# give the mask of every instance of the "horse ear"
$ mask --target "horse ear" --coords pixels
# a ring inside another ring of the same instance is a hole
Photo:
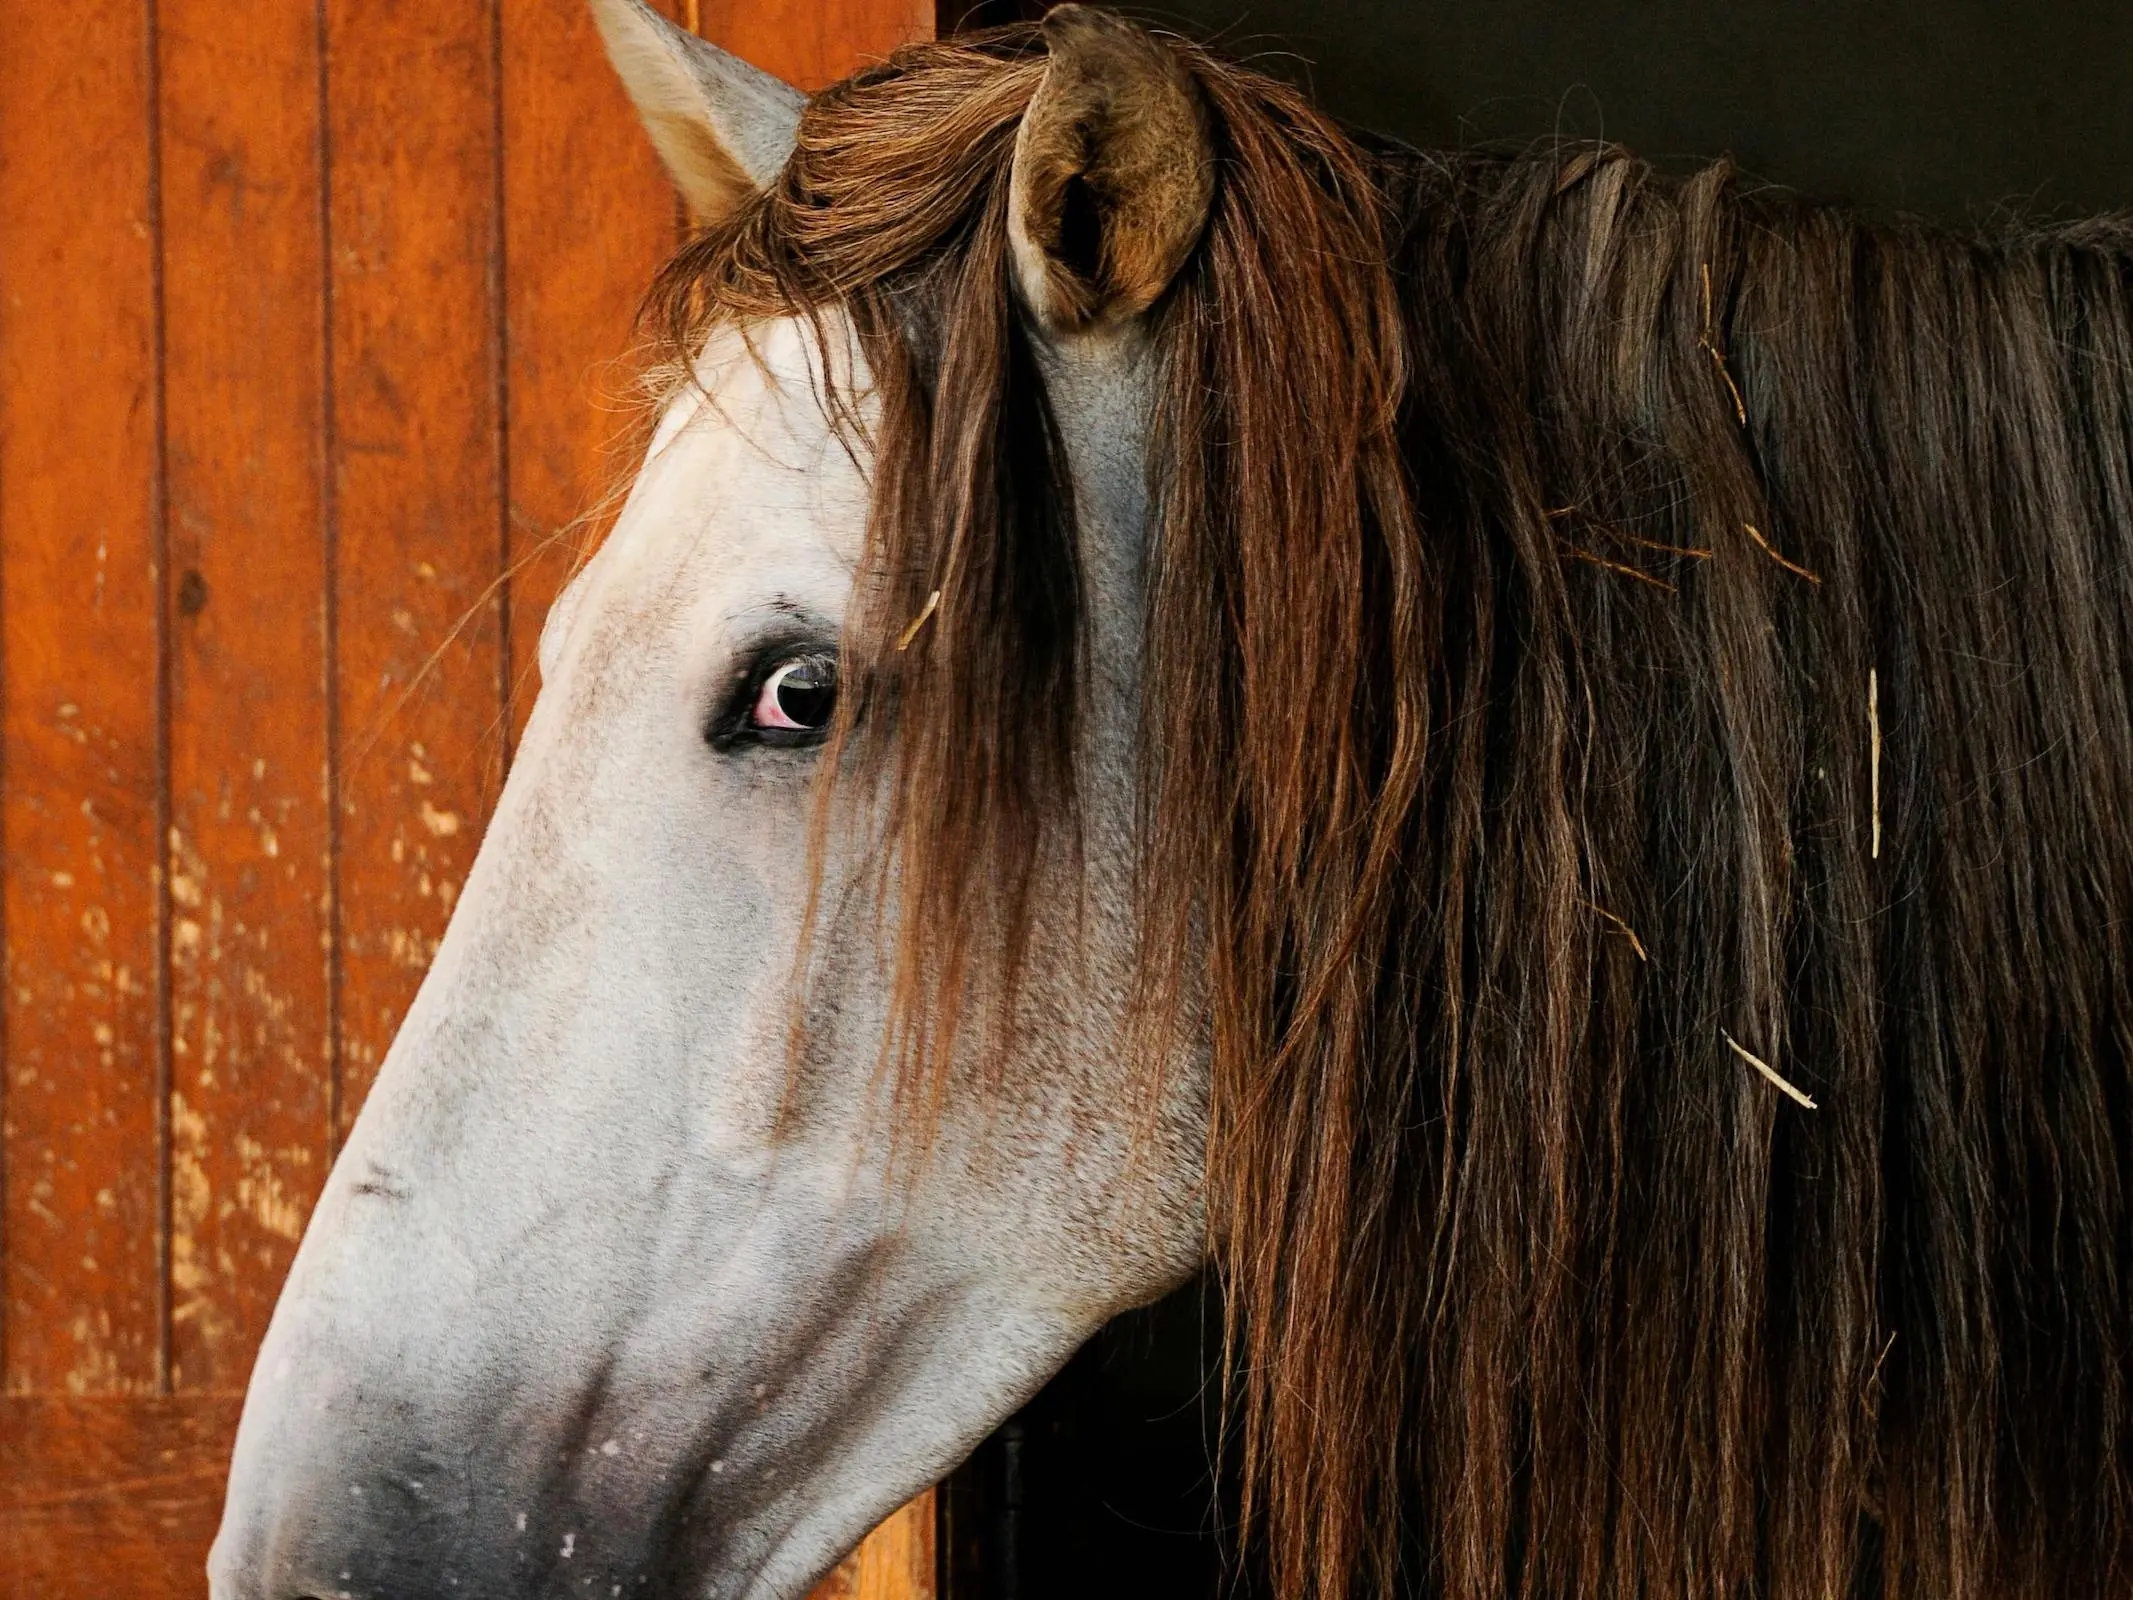
[[[609,55],[658,152],[691,212],[700,223],[718,221],[774,179],[793,148],[805,96],[799,91],[666,20],[640,0],[591,0],[591,9]]]
[[[1017,135],[1011,176],[1009,234],[1017,287],[1039,324],[1056,333],[1126,320],[1145,312],[1170,284],[1203,230],[1212,200],[1215,165],[1206,106],[1196,82],[1178,55],[1133,22],[1070,3],[1051,10],[1042,23],[1049,61]]]

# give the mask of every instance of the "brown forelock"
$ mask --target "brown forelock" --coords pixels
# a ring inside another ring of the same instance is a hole
[[[2107,221],[1981,240],[1852,218],[1739,185],[1723,166],[1675,182],[1607,147],[1437,158],[1358,148],[1282,87],[1178,45],[1213,109],[1219,187],[1207,232],[1154,317],[1167,374],[1150,461],[1157,508],[1144,697],[1142,898],[1145,1037],[1212,1043],[1211,1249],[1226,1282],[1247,1527],[1282,1596],[2035,1600],[2124,1595],[2133,1584],[2128,1061],[2133,1048],[2133,230]],[[1038,68],[1028,30],[912,49],[815,101],[777,190],[680,257],[655,300],[678,350],[718,321],[849,304],[881,384],[875,499],[837,771],[889,784],[904,1108],[924,1120],[965,1006],[1004,1041],[1039,862],[1070,854],[1078,610],[1071,512],[1003,262],[1005,162]],[[937,587],[939,611],[901,655],[893,644]]]

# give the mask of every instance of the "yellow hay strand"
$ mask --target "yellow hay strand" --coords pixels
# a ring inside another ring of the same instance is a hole
[[[1742,526],[1754,542],[1778,565],[1808,581],[1819,586],[1823,580],[1816,573],[1788,559],[1771,544],[1754,524],[1744,522]]]
[[[941,590],[935,589],[929,595],[920,611],[907,625],[899,637],[896,646],[898,652],[905,651],[928,620],[936,613],[941,597]]]
[[[1721,1029],[1722,1037],[1732,1050],[1781,1091],[1807,1110],[1818,1109],[1815,1101],[1780,1075],[1767,1063],[1744,1047],[1727,1032]]]

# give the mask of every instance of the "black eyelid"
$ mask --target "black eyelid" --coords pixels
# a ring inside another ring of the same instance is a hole
[[[797,659],[821,659],[835,673],[839,659],[838,642],[818,628],[794,626],[768,631],[740,655],[705,725],[705,740],[715,752],[726,753],[751,747],[792,748],[819,745],[827,734],[827,727],[795,730],[761,729],[752,725],[753,707],[764,683],[779,668]]]

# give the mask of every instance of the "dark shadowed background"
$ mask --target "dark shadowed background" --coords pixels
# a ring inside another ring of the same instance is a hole
[[[1324,103],[1349,120],[1423,144],[1601,134],[1661,162],[1731,153],[1745,171],[1824,199],[1964,220],[2014,206],[2026,211],[2104,210],[2133,204],[2133,6],[2119,0],[1487,0],[1178,0],[1143,14],[1306,74]]]

